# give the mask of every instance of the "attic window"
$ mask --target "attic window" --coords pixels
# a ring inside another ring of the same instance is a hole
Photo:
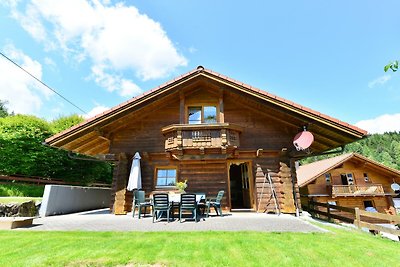
[[[329,185],[331,184],[331,174],[330,173],[326,173],[325,176],[326,184]]]
[[[362,174],[364,175],[364,181],[366,182],[370,182],[369,178],[367,173]]]
[[[217,121],[217,107],[215,106],[189,106],[188,109],[188,123],[191,124],[212,123],[216,123]]]

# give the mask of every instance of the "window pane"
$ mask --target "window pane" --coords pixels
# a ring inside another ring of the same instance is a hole
[[[176,177],[177,173],[176,169],[157,169],[157,179],[156,186],[161,186],[159,187],[168,186],[175,186],[176,184]]]
[[[163,169],[165,170],[159,169],[157,173],[157,177],[161,177],[159,178],[163,177],[163,178],[167,177],[167,170]]]
[[[166,184],[167,179],[165,178],[158,178],[157,181],[157,186],[165,186]]]
[[[166,182],[168,186],[175,186],[176,184],[176,179],[174,178],[167,178],[167,181]]]
[[[167,172],[167,177],[170,178],[171,178],[175,179],[176,177],[176,170],[174,169],[169,169]]]
[[[217,110],[215,106],[205,106],[204,109],[204,122],[207,123],[216,123],[217,121]]]
[[[201,124],[201,114],[202,108],[200,107],[189,107],[188,109],[189,113],[188,120],[189,120],[189,124]]]

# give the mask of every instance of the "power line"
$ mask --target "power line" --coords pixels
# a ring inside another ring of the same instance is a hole
[[[18,64],[1,52],[0,53],[1,57],[2,56],[15,65],[33,78],[40,83],[53,92],[72,105],[81,111],[85,114],[87,114],[88,113],[73,103],[65,97],[40,80],[33,75]]]

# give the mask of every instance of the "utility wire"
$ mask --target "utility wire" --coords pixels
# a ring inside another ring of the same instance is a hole
[[[81,111],[85,114],[87,114],[88,113],[73,103],[65,97],[40,80],[26,70],[18,64],[8,57],[1,52],[0,53],[1,57],[2,56],[15,65],[33,78],[40,83],[50,90],[55,93],[63,99]]]

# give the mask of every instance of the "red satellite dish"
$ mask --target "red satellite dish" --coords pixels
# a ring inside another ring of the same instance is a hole
[[[304,150],[310,147],[314,140],[314,137],[312,133],[308,131],[305,130],[297,134],[296,135],[294,138],[293,143],[296,148],[298,151],[303,150]]]

